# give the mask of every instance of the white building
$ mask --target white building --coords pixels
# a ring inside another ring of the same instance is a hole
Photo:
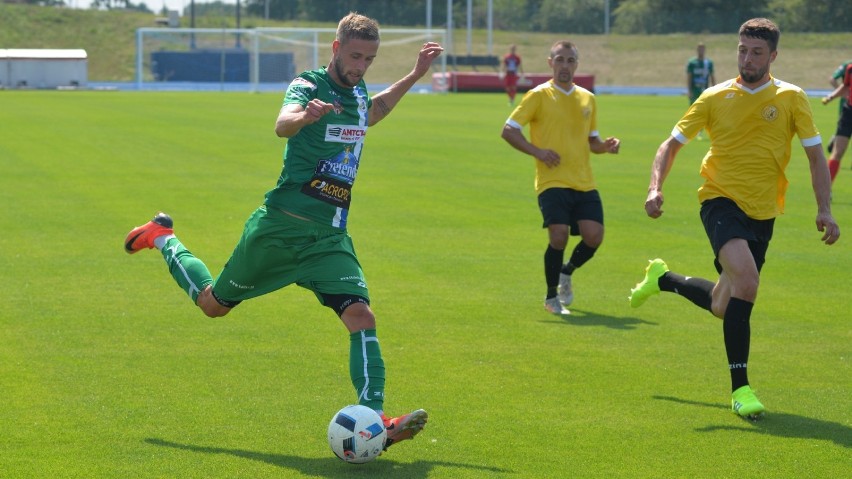
[[[0,49],[0,88],[34,88],[41,89],[45,88],[76,87],[85,87],[87,83],[87,54],[85,50],[79,49]]]

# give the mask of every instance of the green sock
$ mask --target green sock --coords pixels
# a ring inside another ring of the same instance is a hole
[[[379,411],[383,409],[385,379],[385,369],[375,329],[357,331],[350,335],[350,377],[358,395],[358,403]]]
[[[162,249],[161,252],[168,265],[171,275],[182,289],[190,296],[194,304],[197,300],[198,294],[208,285],[213,282],[213,278],[205,264],[182,245],[183,244],[175,237],[168,240]]]

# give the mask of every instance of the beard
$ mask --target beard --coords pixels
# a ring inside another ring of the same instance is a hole
[[[741,79],[746,83],[755,83],[759,81],[764,77],[768,70],[767,68],[758,68],[752,73],[746,73],[743,69],[743,67],[739,67],[739,72]]]
[[[342,65],[342,63],[339,58],[335,58],[333,64],[334,69],[337,77],[345,86],[352,87],[356,87],[360,80],[353,82],[347,77]]]
[[[559,72],[556,77],[557,81],[563,83],[571,83],[573,80],[573,73],[569,72]]]

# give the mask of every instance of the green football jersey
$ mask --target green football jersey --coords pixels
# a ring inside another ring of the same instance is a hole
[[[714,69],[713,62],[707,58],[701,59],[694,57],[688,61],[686,68],[686,72],[692,74],[692,81],[691,88],[693,89],[702,91],[709,86],[709,76],[714,73]]]
[[[851,62],[844,62],[833,72],[832,77],[833,79],[837,80],[841,83],[843,82],[843,78],[847,67]],[[846,97],[839,97],[839,111],[842,112],[844,106],[847,102]]]
[[[291,82],[286,92],[283,105],[294,104],[307,105],[312,99],[316,98],[333,105],[333,111],[325,115],[315,123],[305,126],[295,135],[288,139],[284,152],[284,162],[281,174],[275,187],[266,194],[266,204],[319,223],[345,229],[347,223],[352,190],[357,173],[368,124],[368,112],[371,102],[363,79],[357,86],[348,88],[335,84],[324,67],[320,69],[304,72]]]

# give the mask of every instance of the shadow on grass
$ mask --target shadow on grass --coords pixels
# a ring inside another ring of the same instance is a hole
[[[700,432],[729,431],[740,431],[772,435],[771,436],[830,441],[847,448],[852,447],[852,428],[839,423],[820,420],[792,414],[769,411],[761,420],[753,421],[743,419],[744,426],[728,425],[713,425],[695,429]],[[667,396],[652,396],[655,399],[690,405],[728,410],[727,406],[688,400]]]
[[[357,465],[347,464],[331,455],[327,458],[309,458],[244,450],[182,444],[155,438],[146,438],[145,442],[152,445],[205,454],[224,454],[254,461],[262,462],[283,468],[293,470],[314,477],[340,478],[344,473],[348,476],[365,475],[371,477],[386,477],[427,478],[434,467],[447,467],[481,471],[485,473],[507,473],[511,471],[494,467],[439,461],[416,461],[412,463],[399,463],[389,459],[381,458],[371,463],[363,465]]]
[[[640,324],[653,325],[658,325],[656,323],[633,317],[618,317],[605,315],[571,308],[571,314],[555,315],[550,316],[555,319],[540,321],[546,323],[556,323],[575,326],[600,326],[613,329],[628,330],[636,329]]]

